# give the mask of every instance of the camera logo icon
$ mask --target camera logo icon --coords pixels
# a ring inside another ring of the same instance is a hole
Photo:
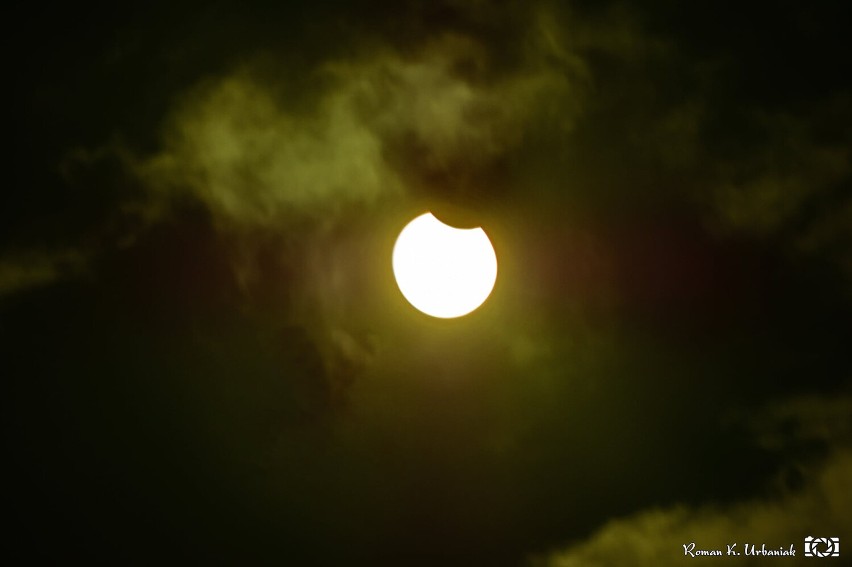
[[[835,537],[828,538],[824,537],[816,538],[809,536],[804,539],[804,556],[809,557],[835,557],[839,556],[839,538]]]

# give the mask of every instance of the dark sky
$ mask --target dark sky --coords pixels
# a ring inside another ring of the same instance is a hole
[[[0,198],[0,366],[6,473],[3,509],[14,525],[3,546],[15,563],[77,559],[116,564],[163,563],[326,565],[533,565],[548,567],[681,564],[684,543],[712,550],[736,542],[796,549],[799,564],[805,535],[835,537],[852,546],[852,94],[845,2],[612,2],[367,0],[350,2],[197,2],[96,6],[28,4],[6,18],[7,176]],[[457,320],[435,320],[411,308],[395,286],[389,257],[399,229],[427,209],[458,225],[482,225],[496,247],[500,271],[494,293],[480,310]],[[744,555],[737,564],[764,564]]]

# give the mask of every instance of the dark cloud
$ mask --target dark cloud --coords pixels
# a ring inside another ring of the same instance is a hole
[[[21,88],[10,188],[0,204],[0,340],[6,387],[4,414],[22,545],[49,558],[80,555],[140,562],[150,556],[251,563],[286,558],[301,564],[607,564],[677,562],[682,543],[739,539],[800,546],[803,536],[848,534],[848,327],[850,311],[849,87],[842,71],[840,18],[831,4],[727,9],[700,1],[688,9],[667,3],[447,2],[349,2],[154,6],[89,13],[77,29],[64,25],[79,9],[25,15],[22,22],[44,39],[15,62]],[[501,261],[497,286],[481,310],[457,321],[430,320],[411,310],[394,285],[389,261],[395,234],[426,207],[457,224],[483,224]]]
[[[678,565],[684,562],[684,546],[695,542],[698,549],[720,549],[726,551],[729,544],[737,543],[737,551],[744,553],[745,544],[765,545],[769,549],[788,549],[792,543],[797,551],[796,558],[783,558],[791,564],[806,564],[814,558],[803,557],[804,537],[818,533],[847,534],[852,526],[849,497],[852,468],[849,431],[850,398],[841,397],[833,399],[791,399],[768,406],[750,421],[761,431],[761,443],[769,443],[774,450],[788,450],[801,446],[803,441],[827,443],[830,450],[818,464],[808,463],[805,472],[806,484],[794,489],[786,488],[774,496],[723,505],[683,506],[651,509],[623,518],[612,520],[586,540],[573,544],[565,550],[532,559],[531,564],[559,566],[588,565],[592,566],[621,565],[627,557],[635,565]],[[735,559],[749,565],[764,564],[768,558],[744,555]]]
[[[78,275],[86,260],[73,250],[60,251],[52,250],[48,252],[42,251],[30,251],[7,256],[0,266],[0,296],[35,287],[48,285],[59,279]]]

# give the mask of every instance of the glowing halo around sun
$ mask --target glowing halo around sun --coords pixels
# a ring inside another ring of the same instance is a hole
[[[462,229],[451,227],[438,220],[430,211],[415,218],[401,232],[394,247],[392,260],[393,270],[400,291],[408,302],[423,313],[438,318],[455,318],[468,314],[478,308],[489,296],[495,285],[497,273],[497,260],[493,246],[482,228]]]

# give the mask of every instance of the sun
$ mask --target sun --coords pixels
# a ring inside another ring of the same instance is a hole
[[[497,261],[494,249],[488,237],[482,228],[462,229],[451,227],[438,220],[430,211],[412,220],[401,232],[394,247],[392,260],[393,270],[399,289],[408,302],[423,313],[438,318],[455,318],[468,314],[478,308],[489,296],[495,285],[497,273]]]

